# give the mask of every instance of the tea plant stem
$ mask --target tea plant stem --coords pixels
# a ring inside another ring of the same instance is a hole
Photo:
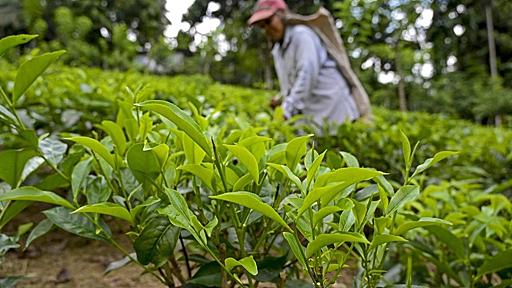
[[[313,285],[317,286],[316,284],[317,280],[316,279],[316,274],[311,269],[311,268],[307,262],[307,258],[303,251],[302,246],[299,250],[303,259],[306,259],[306,263],[305,264],[308,274],[310,278],[311,279],[312,279],[315,284]],[[293,230],[295,235],[299,235],[297,234],[299,233],[296,226],[293,226]]]
[[[68,182],[71,182],[70,178],[66,175],[55,165],[45,156],[44,155],[41,151],[38,151],[40,155],[47,164],[57,173]]]
[[[158,268],[158,271],[162,278],[167,280],[163,280],[166,281],[162,284],[164,284],[171,288],[174,288],[175,286],[172,280],[172,276],[171,279],[168,279],[167,275],[164,272],[162,268]]]
[[[2,87],[0,87],[0,93],[2,96],[2,97],[11,110],[11,111],[15,117],[18,122],[19,128],[24,129],[22,130],[26,129],[25,125],[24,124],[19,117],[19,116],[16,111],[14,104],[15,103],[12,103],[6,94]]]
[[[115,173],[119,179],[119,183],[121,187],[122,193],[126,200],[126,202],[125,200],[128,210],[131,211],[132,209],[131,202],[128,195],[125,193],[127,192],[125,188],[123,179],[119,169],[118,170],[116,166]]]
[[[181,270],[179,267],[179,265],[174,256],[173,255],[170,259],[171,263],[173,267],[173,270],[171,270],[168,262],[165,266],[164,264],[164,269],[166,269],[168,275],[174,275],[177,277],[181,284],[184,284],[186,281],[181,272]]]
[[[107,184],[112,191],[114,193],[116,190],[110,180],[110,177],[106,177],[109,175],[106,175],[106,174],[100,163],[100,162],[96,154],[92,151],[91,150],[91,155],[92,155],[95,161],[95,162],[99,168],[102,175],[105,177]]]
[[[182,237],[181,232],[179,236],[180,243],[182,247],[182,249],[184,256],[186,264],[187,270],[187,274],[189,279],[192,278],[191,272],[190,261],[189,263],[188,253]]]

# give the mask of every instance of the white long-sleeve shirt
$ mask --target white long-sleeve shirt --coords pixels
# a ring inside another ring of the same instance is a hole
[[[310,117],[320,126],[327,122],[340,123],[357,119],[359,115],[356,105],[350,94],[350,90],[345,80],[338,69],[335,62],[330,57],[320,38],[312,29],[304,25],[292,25],[286,27],[283,41],[274,45],[272,52],[282,94],[284,96],[283,105],[285,116],[290,117],[300,113]]]

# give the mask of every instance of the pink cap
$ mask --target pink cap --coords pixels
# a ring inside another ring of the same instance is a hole
[[[255,23],[266,19],[274,15],[277,11],[282,10],[282,11],[287,10],[287,6],[284,0],[258,0],[258,2],[256,3],[254,11],[252,15],[248,20],[248,24],[251,25],[255,24]]]

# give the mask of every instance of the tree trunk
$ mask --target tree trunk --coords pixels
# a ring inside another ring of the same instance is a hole
[[[497,65],[496,56],[496,51],[494,35],[493,19],[492,10],[493,2],[492,0],[488,0],[485,5],[486,18],[487,34],[488,39],[489,59],[489,63],[491,78],[494,79],[498,77]],[[503,115],[497,114],[495,117],[495,126],[501,126],[503,119]]]
[[[399,107],[402,112],[408,111],[407,110],[407,100],[406,96],[404,79],[403,72],[401,65],[400,56],[401,58],[400,51],[400,45],[397,44],[395,48],[395,57],[396,73],[398,74],[399,78],[398,87]]]

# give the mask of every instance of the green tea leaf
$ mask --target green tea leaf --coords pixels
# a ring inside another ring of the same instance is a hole
[[[324,187],[315,188],[305,197],[304,202],[298,212],[297,218],[298,218],[317,201],[322,197],[326,195],[330,195],[332,194],[339,193],[351,184],[344,182],[339,183],[331,183]]]
[[[375,178],[376,178],[385,174],[374,169],[366,168],[361,168],[350,167],[346,168],[342,168],[320,175],[315,183],[314,187],[320,187],[325,186],[329,183],[338,182],[345,182],[350,183],[349,185]]]
[[[289,232],[283,232],[283,237],[285,238],[289,245],[292,251],[299,262],[300,263],[305,267],[307,267],[306,260],[304,257],[304,250],[299,241],[295,235]]]
[[[453,151],[442,151],[437,153],[436,153],[433,158],[429,158],[422,164],[418,165],[416,169],[411,177],[412,178],[419,174],[423,172],[434,165],[435,164],[449,157],[459,154],[459,152]]]
[[[252,275],[257,275],[258,273],[258,269],[256,263],[253,258],[253,256],[249,256],[238,260],[230,257],[225,259],[225,263],[226,269],[230,271],[234,268],[238,266],[241,266]]]
[[[78,198],[78,196],[80,192],[83,188],[86,183],[87,177],[89,175],[91,168],[91,163],[92,159],[93,158],[89,157],[88,158],[79,162],[73,169],[71,176],[71,184],[73,199],[74,202],[76,202]]]
[[[345,232],[341,233],[323,234],[318,235],[316,239],[315,239],[309,243],[306,249],[306,257],[309,258],[323,247],[331,244],[338,243],[348,242],[355,243],[362,243],[369,244],[368,240],[367,240],[363,234],[351,232]]]
[[[240,191],[242,190],[248,185],[252,182],[252,176],[249,174],[245,174],[236,181],[233,186],[233,190],[236,191]]]
[[[179,131],[183,135],[181,135],[183,146],[183,150],[184,150],[187,161],[190,164],[201,164],[206,154],[201,147],[197,144],[188,136],[183,132]]]
[[[402,148],[405,165],[407,165],[406,166],[408,170],[411,164],[411,147],[410,142],[408,138],[403,131],[400,130],[400,139],[402,143]]]
[[[43,212],[46,216],[53,224],[66,231],[77,235],[83,237],[96,240],[105,240],[109,237],[111,237],[111,233],[107,226],[103,223],[99,223],[103,227],[103,231],[109,235],[99,234],[98,235],[96,227],[93,223],[83,216],[79,214],[71,214],[71,210],[63,207],[56,207],[51,209],[44,211]]]
[[[259,170],[258,163],[256,159],[252,153],[243,146],[237,145],[223,145],[236,157],[237,157],[240,162],[246,167],[253,179],[256,183],[259,183]]]
[[[393,234],[400,235],[404,234],[410,230],[421,227],[423,227],[435,225],[451,225],[453,224],[448,221],[446,221],[442,219],[426,217],[422,217],[424,218],[421,218],[417,221],[410,221],[402,224],[393,232],[395,233]]]
[[[460,259],[466,259],[466,253],[464,241],[456,236],[451,232],[443,227],[437,226],[426,226],[425,229],[429,231],[433,235],[440,241],[446,245],[449,249],[454,252],[456,256]]]
[[[155,182],[161,173],[160,163],[155,153],[151,149],[147,150],[144,149],[144,144],[140,143],[132,146],[128,149],[126,157],[128,166],[139,183],[146,189]]]
[[[0,178],[6,182],[12,187],[16,187],[22,175],[25,165],[28,160],[38,155],[35,151],[30,149],[19,149],[17,150],[8,150],[0,151]]]
[[[126,139],[121,127],[116,123],[112,121],[106,120],[105,120],[101,122],[102,124],[100,127],[111,137],[114,145],[119,154],[120,155],[124,155],[124,154],[126,150]]]
[[[347,152],[342,152],[344,151],[340,152],[345,162],[348,167],[354,167],[359,168],[360,166],[358,161],[356,157],[353,155]]]
[[[3,213],[2,217],[0,220],[0,229],[1,229],[15,217],[34,202],[30,201],[14,201],[9,204],[5,209]]]
[[[214,174],[213,170],[209,169],[198,164],[184,164],[176,169],[183,170],[192,174],[200,179],[210,190],[214,191],[212,184],[212,181]]]
[[[209,157],[212,157],[213,155],[212,149],[198,124],[188,115],[185,112],[175,105],[163,100],[149,100],[135,105],[137,105],[145,109],[150,110],[156,113],[160,114],[168,119],[174,123],[179,129],[183,131],[198,144]]]
[[[487,274],[500,271],[512,267],[512,250],[499,251],[496,255],[489,258],[478,268],[478,272],[477,277]]]
[[[211,237],[213,230],[218,224],[218,219],[215,215],[214,217],[204,228],[208,236]]]
[[[306,181],[306,187],[309,187],[306,189],[309,189],[311,183],[314,179],[325,156],[327,151],[325,151],[317,157],[313,162],[307,172]]]
[[[67,200],[52,192],[40,190],[34,187],[28,186],[23,186],[0,195],[0,201],[15,200],[20,200],[42,202],[57,205],[69,208],[74,210],[74,206],[70,204]]]
[[[299,162],[302,157],[306,154],[307,150],[307,143],[314,134],[309,134],[301,137],[297,137],[288,142],[286,146],[286,162],[288,167],[293,171]]]
[[[69,138],[66,139],[77,143],[90,149],[95,153],[105,160],[111,167],[115,169],[115,164],[114,157],[110,153],[106,147],[97,140],[95,139],[83,136],[78,136]]]
[[[151,219],[140,234],[134,241],[134,248],[136,252],[138,261],[145,266],[152,262],[157,267],[159,267],[166,263],[169,257],[173,255],[175,247],[180,235],[180,228],[172,225],[167,217],[159,216]]]
[[[267,165],[277,170],[287,177],[287,178],[291,180],[300,191],[304,193],[305,192],[302,186],[302,184],[300,180],[287,166],[271,163],[267,163]]]
[[[270,218],[276,222],[283,226],[291,232],[291,229],[276,211],[269,205],[263,202],[256,194],[248,192],[243,191],[239,192],[232,192],[214,196],[210,196],[210,198],[220,200],[226,201],[238,204],[247,207],[260,213]]]
[[[55,165],[59,164],[62,160],[63,159],[67,149],[67,145],[58,140],[54,139],[48,137],[40,141],[39,142],[39,148],[40,150],[48,161]]]
[[[59,58],[63,54],[67,52],[61,50],[56,52],[46,53],[35,57],[23,63],[18,69],[13,90],[12,99],[13,104],[15,104],[19,98],[42,73],[47,69],[50,64]]]
[[[419,195],[419,187],[417,186],[412,185],[408,185],[400,188],[391,199],[385,213],[386,213],[386,215],[393,213],[407,203],[416,199]]]
[[[315,226],[324,218],[329,215],[343,210],[341,208],[337,206],[329,206],[321,209],[317,212],[314,213],[313,218],[313,225]]]
[[[118,204],[105,202],[103,203],[99,203],[83,206],[76,210],[71,213],[95,213],[108,215],[116,217],[127,221],[133,224],[133,220],[129,211],[125,208]]]
[[[408,240],[402,237],[393,235],[381,234],[380,235],[376,235],[372,240],[370,245],[369,250],[370,251],[374,249],[383,244],[389,243],[392,242],[407,242]]]
[[[22,44],[26,43],[35,38],[39,36],[40,35],[19,34],[21,35],[14,35],[5,37],[1,39],[0,40],[0,56],[1,56],[9,49]]]
[[[38,223],[38,224],[31,232],[28,237],[26,243],[24,247],[24,250],[26,250],[34,240],[44,235],[50,231],[53,226],[52,222],[47,219],[45,219]]]

